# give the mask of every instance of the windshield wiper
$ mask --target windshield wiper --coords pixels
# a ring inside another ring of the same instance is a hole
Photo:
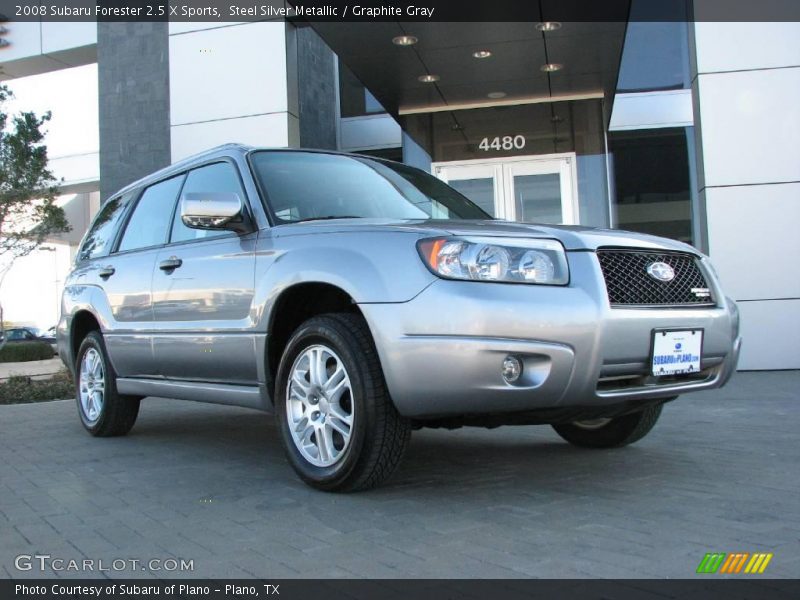
[[[312,221],[321,220],[345,219],[356,218],[364,218],[359,216],[349,215],[327,215],[329,216],[312,217],[291,221],[291,223],[296,223]]]

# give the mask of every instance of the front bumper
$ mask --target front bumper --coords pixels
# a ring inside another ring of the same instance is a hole
[[[610,309],[598,261],[593,252],[570,252],[569,257],[572,282],[568,287],[559,287],[438,280],[408,303],[359,305],[373,334],[391,396],[401,415],[418,418],[505,413],[564,408],[603,408],[635,401],[657,400],[693,391],[723,386],[736,368],[740,345],[736,308],[717,287],[713,291],[718,302],[715,308]],[[695,375],[658,379],[649,376],[650,343],[654,328],[702,328],[704,332],[701,371]],[[506,383],[501,374],[502,361],[510,354],[523,359],[523,376],[513,384]]]

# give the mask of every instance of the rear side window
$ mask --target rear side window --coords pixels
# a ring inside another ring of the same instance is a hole
[[[107,202],[100,210],[87,234],[78,256],[78,260],[87,260],[97,257],[104,256],[108,254],[121,218],[134,194],[130,193],[125,195],[113,198]]]
[[[207,193],[236,192],[244,202],[244,194],[235,168],[231,163],[221,162],[204,166],[191,171],[188,175],[182,191],[182,195],[189,193]],[[183,224],[180,213],[180,206],[177,207],[172,225],[171,242],[177,242],[198,239],[209,237],[235,236],[235,232],[228,231],[203,230],[190,228]]]
[[[165,243],[173,209],[184,178],[185,177],[181,175],[152,185],[145,190],[135,207],[126,227],[118,249],[119,252],[150,247]]]

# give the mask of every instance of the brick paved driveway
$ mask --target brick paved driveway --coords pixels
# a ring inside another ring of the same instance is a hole
[[[194,560],[194,577],[691,577],[704,552],[769,551],[776,554],[766,573],[774,577],[798,576],[800,567],[800,372],[738,374],[725,390],[697,394],[667,406],[658,427],[639,444],[623,450],[593,451],[571,448],[546,427],[415,431],[408,456],[395,478],[382,489],[355,495],[332,495],[312,491],[297,480],[285,461],[270,417],[246,410],[156,399],[145,400],[137,426],[126,439],[93,439],[82,431],[72,401],[0,407],[0,577],[37,576],[35,571],[21,573],[14,568],[15,555],[41,553],[67,559],[142,559],[176,557]],[[128,576],[160,575],[143,571]]]

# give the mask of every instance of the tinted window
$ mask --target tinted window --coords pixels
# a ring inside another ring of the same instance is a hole
[[[35,337],[33,334],[26,330],[22,329],[13,329],[9,330],[8,329],[7,338],[10,341],[16,341],[34,339]]]
[[[386,111],[377,100],[345,65],[339,60],[339,78],[340,112],[342,118],[355,117],[378,113],[382,113]]]
[[[361,217],[368,218],[421,219],[490,219],[488,215],[465,197],[436,178],[420,170],[401,164],[374,160],[364,157],[317,153],[265,151],[253,154],[254,169],[265,190],[273,212],[280,221],[287,222],[302,220]]]
[[[244,201],[244,196],[235,167],[231,163],[224,162],[213,164],[193,170],[188,175],[181,194],[182,196],[188,193],[203,193],[236,192]],[[211,236],[231,236],[236,234],[230,231],[203,230],[190,228],[182,223],[180,209],[176,211],[172,226],[171,241],[173,242],[203,238]]]
[[[134,194],[127,194],[120,197],[112,198],[101,208],[96,217],[79,253],[79,260],[84,260],[108,254],[118,225],[127,205]]]
[[[173,210],[184,176],[182,175],[151,186],[145,190],[137,204],[127,225],[119,246],[118,251],[132,250],[162,244],[166,241],[167,233]]]
[[[674,22],[643,22],[647,19],[629,22],[627,29],[617,85],[617,92],[631,92],[657,90],[684,89],[689,88],[691,84],[689,65],[688,36],[687,24],[679,19]]]
[[[613,155],[617,195],[615,208],[618,228],[657,235],[692,243],[690,168],[686,136],[692,134],[683,129],[664,128],[660,129],[620,132],[613,132],[609,137],[610,149]]]

